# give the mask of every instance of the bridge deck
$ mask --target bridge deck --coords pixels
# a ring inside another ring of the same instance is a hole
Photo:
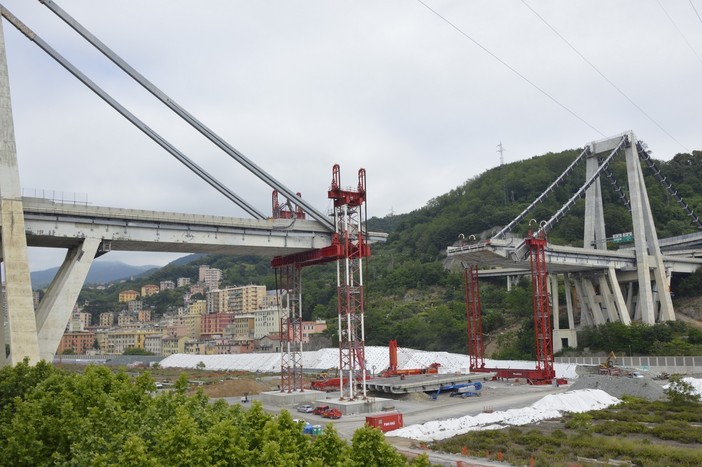
[[[80,244],[84,238],[99,238],[109,250],[220,254],[240,254],[270,256],[283,255],[325,247],[331,244],[331,232],[317,221],[302,219],[267,219],[261,220],[230,217],[116,208],[76,204],[65,204],[38,198],[23,198],[28,246],[39,247],[69,248]],[[384,241],[388,235],[383,233],[369,233],[370,241]]]

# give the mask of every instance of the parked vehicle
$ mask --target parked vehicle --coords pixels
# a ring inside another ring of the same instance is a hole
[[[337,419],[341,418],[342,414],[341,411],[335,408],[331,408],[327,410],[322,414],[322,417],[332,419]]]
[[[299,412],[304,413],[311,413],[315,410],[314,409],[311,405],[302,405],[297,408],[298,413]]]

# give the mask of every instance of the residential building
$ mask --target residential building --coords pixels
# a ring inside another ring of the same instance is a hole
[[[223,336],[226,327],[231,324],[234,318],[234,315],[230,313],[219,313],[215,314],[207,314],[201,315],[201,319],[200,338],[211,338],[215,336]]]
[[[119,293],[118,298],[119,303],[124,303],[132,301],[137,299],[139,295],[138,291],[132,290],[126,290]]]
[[[264,308],[264,304],[266,296],[266,287],[262,285],[249,285],[247,286],[235,287],[227,289],[227,311],[234,313],[247,313]]]
[[[255,352],[271,352],[276,353],[281,351],[281,337],[279,332],[275,333],[272,333],[255,340]]]
[[[262,308],[270,308],[279,307],[281,303],[281,299],[287,294],[287,291],[282,289],[278,290],[267,290],[262,306]]]
[[[199,281],[205,284],[208,289],[218,288],[222,277],[222,270],[215,268],[210,268],[206,265],[201,265],[199,268]]]
[[[109,327],[113,326],[115,321],[115,317],[114,313],[110,312],[104,312],[99,315],[100,325],[102,327]]]
[[[186,342],[193,340],[193,339],[187,336],[179,337],[172,337],[168,336],[162,338],[162,355],[167,356],[180,353],[184,353],[185,345]]]
[[[236,354],[249,353],[253,352],[254,348],[254,343],[252,339],[247,342],[242,343],[231,339],[217,339],[212,341],[215,348],[216,354]]]
[[[165,280],[160,282],[160,291],[175,289],[175,284],[173,281],[169,280]]]
[[[128,348],[134,348],[145,349],[145,339],[147,335],[155,334],[159,334],[159,332],[155,330],[126,330],[120,329],[107,332],[107,349],[106,353],[115,354],[123,354]]]
[[[207,313],[207,300],[196,300],[188,305],[187,309],[187,313],[194,314],[203,315]]]
[[[158,286],[154,284],[147,284],[141,287],[141,293],[143,297],[147,297],[153,295],[158,294],[160,290],[159,286]]]
[[[248,342],[253,340],[255,335],[255,316],[252,312],[247,314],[238,314],[234,315],[234,322],[227,328],[231,331],[226,332],[227,335],[231,335],[234,340],[240,342]]]
[[[137,313],[143,309],[143,302],[140,300],[133,300],[128,302],[127,303],[127,308],[129,312],[133,314]]]
[[[201,330],[201,315],[197,314],[186,314],[178,317],[180,325],[185,326],[188,331],[187,334],[190,337],[195,339],[199,338]]]
[[[213,289],[206,292],[206,298],[207,314],[214,314],[227,312],[227,293],[228,293],[226,289]]]
[[[130,314],[126,313],[122,312],[124,313],[120,313],[117,319],[117,323],[118,327],[126,327],[132,323],[133,321],[133,316]]]
[[[145,310],[141,310],[137,312],[137,321],[143,323],[150,322],[152,318],[152,311],[149,309]]]
[[[61,355],[70,349],[75,355],[85,355],[87,350],[92,350],[95,343],[96,335],[94,332],[84,331],[77,331],[75,332],[66,332],[62,337],[57,350],[57,354]]]
[[[282,314],[280,308],[266,308],[268,309],[258,310],[253,312],[255,322],[254,335],[254,339],[257,340],[272,333],[280,333],[280,322]]]
[[[162,355],[163,351],[162,343],[163,335],[159,333],[153,333],[145,336],[144,343],[144,349],[156,355]]]
[[[327,329],[327,323],[323,320],[319,320],[313,321],[302,321],[302,339],[303,343],[309,343],[311,336],[315,334],[319,334],[323,332]]]
[[[191,295],[200,294],[204,295],[206,291],[206,287],[204,283],[198,283],[196,284],[191,284],[189,290]]]
[[[190,285],[191,281],[192,280],[188,277],[179,277],[181,278],[177,278],[177,286],[178,288],[183,287]]]

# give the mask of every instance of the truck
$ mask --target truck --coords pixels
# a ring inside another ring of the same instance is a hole
[[[403,427],[403,413],[395,412],[393,413],[386,413],[366,416],[366,426],[374,427],[379,429],[383,432],[386,432],[398,429]]]

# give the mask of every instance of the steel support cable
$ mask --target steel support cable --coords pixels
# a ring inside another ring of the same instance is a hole
[[[605,167],[603,172],[609,180],[615,192],[619,197],[620,201],[624,204],[628,211],[631,211],[631,207],[630,202],[623,189],[619,184],[609,167]],[[602,163],[602,159],[598,157],[598,164],[601,165]]]
[[[505,234],[512,231],[516,225],[520,223],[531,211],[535,206],[544,201],[544,200],[574,169],[578,163],[582,161],[584,157],[590,153],[589,147],[586,147],[580,154],[551,185],[545,189],[543,193],[532,202],[528,207],[506,226],[491,238],[496,239],[503,238]]]
[[[62,66],[113,108],[149,137],[201,178],[256,219],[265,219],[265,216],[192,161],[157,133],[120,104],[101,88],[49,45],[8,10],[0,4],[0,13],[19,31],[36,44]]]
[[[683,32],[681,30],[672,18],[661,2],[660,0],[657,0],[658,5],[663,11],[666,16],[670,22],[674,27],[687,46],[701,64],[702,64],[702,59]]]
[[[484,46],[456,25],[450,21],[428,5],[422,0],[416,0],[423,6],[455,30],[512,72],[554,103],[590,128],[597,133],[604,137],[606,136],[598,129],[587,121],[536,84]]]
[[[622,96],[627,100],[649,120],[671,139],[674,141],[685,150],[688,151],[688,149],[642,108],[637,104],[605,75],[577,49],[533,8],[524,0],[520,1],[555,34],[588,65]]]
[[[184,109],[167,95],[131,66],[78,22],[51,0],[39,0],[68,25],[116,65],[136,81],[149,92],[219,148],[272,188],[283,194],[289,199],[294,199],[297,204],[302,205],[305,211],[329,230],[334,232],[334,226],[327,216],[323,214],[301,198],[297,197],[296,193],[286,187],[259,167],[204,124]]]
[[[548,233],[553,227],[569,210],[575,203],[580,198],[585,194],[585,192],[605,170],[611,162],[614,157],[628,140],[628,139],[625,135],[596,171],[581,187],[550,219],[541,225],[537,233],[534,234],[534,237],[538,237],[539,235]]]
[[[700,231],[702,228],[702,222],[699,218],[684,200],[678,192],[656,166],[647,150],[638,142],[637,147],[639,154],[639,158],[646,163],[649,168],[653,171],[654,175],[662,185],[666,188],[667,192],[671,195],[687,214]]]

